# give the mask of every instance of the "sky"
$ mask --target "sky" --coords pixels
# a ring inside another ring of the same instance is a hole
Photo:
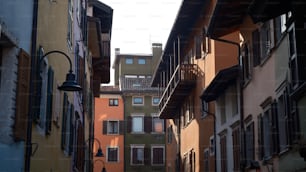
[[[111,59],[112,57],[111,67],[113,64],[114,56],[114,52],[115,48],[120,48],[120,53],[129,54],[151,54],[151,47],[152,43],[162,43],[163,47],[164,47],[167,41],[170,32],[181,4],[182,0],[122,0],[99,0],[113,9],[113,22],[112,26],[111,49]],[[111,76],[111,85],[115,77]],[[113,69],[110,70],[113,76]]]

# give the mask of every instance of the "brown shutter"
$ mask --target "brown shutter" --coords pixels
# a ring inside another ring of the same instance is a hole
[[[131,133],[132,129],[132,118],[133,117],[129,116],[127,118],[127,133]]]
[[[150,161],[151,157],[150,152],[150,148],[146,147],[144,149],[144,164],[146,165],[150,165],[151,164]]]
[[[122,135],[124,134],[125,124],[123,120],[120,120],[119,123],[119,134]]]
[[[253,56],[253,66],[255,67],[260,64],[260,48],[259,35],[259,31],[257,28],[254,32],[253,30],[252,36],[252,40]]]
[[[53,106],[53,95],[54,73],[53,69],[50,67],[48,71],[48,77],[47,94],[47,102],[46,119],[45,132],[46,134],[50,134],[51,133],[52,121],[52,116],[53,110],[52,112]]]
[[[77,137],[77,146],[76,144],[77,148],[76,157],[77,155],[76,160],[76,166],[79,171],[83,171],[84,169],[84,159],[85,155],[84,148],[84,140],[85,142],[84,135],[84,129],[81,122],[78,122]]]
[[[195,57],[196,59],[200,59],[201,57],[201,45],[202,37],[198,35],[198,36],[195,37]]]
[[[105,136],[107,133],[107,121],[104,120],[102,123],[103,127],[102,126],[103,130],[102,132]]]
[[[152,129],[152,117],[150,116],[145,116],[144,119],[144,131],[147,133],[151,133]]]
[[[263,158],[263,129],[262,131],[263,123],[261,113],[258,117],[258,156],[260,160]]]
[[[18,61],[19,59],[18,66],[18,76],[16,104],[16,110],[14,128],[14,134],[15,140],[25,140],[26,138],[27,124],[29,109],[29,97],[30,79],[31,63],[31,59],[30,57],[25,51],[21,50],[19,54]]]

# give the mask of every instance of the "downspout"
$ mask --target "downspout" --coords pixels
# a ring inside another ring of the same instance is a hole
[[[243,104],[242,85],[242,65],[241,52],[240,44],[236,42],[219,38],[212,38],[208,35],[209,38],[211,39],[225,43],[231,44],[235,46],[237,46],[238,52],[239,71],[238,79],[240,80],[239,90],[240,90],[239,94],[240,104],[240,127],[241,133],[244,133],[243,113]],[[241,164],[245,158],[245,151],[241,151],[244,150],[245,150],[245,135],[240,134],[240,142],[243,148],[244,149],[240,150],[241,159],[240,160],[240,164]],[[216,157],[216,121],[214,123],[214,134],[215,140],[214,138],[215,152],[215,171],[217,170],[216,167],[217,167],[216,162],[217,158]],[[240,165],[242,167],[240,167],[242,172],[244,172],[244,168]]]
[[[34,93],[34,84],[32,81],[36,80],[35,79],[36,52],[37,31],[37,27],[38,9],[38,0],[33,0],[33,17],[31,39],[32,43],[31,48],[31,60],[30,83],[29,106],[29,111],[27,125],[26,145],[25,146],[25,172],[29,172],[30,170],[30,165],[32,150],[32,125],[34,109],[33,108],[35,96]]]

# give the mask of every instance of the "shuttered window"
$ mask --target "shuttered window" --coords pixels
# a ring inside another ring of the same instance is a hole
[[[132,145],[131,148],[131,165],[143,165],[144,163],[144,145]]]
[[[14,128],[14,136],[15,140],[26,140],[27,123],[29,112],[29,90],[31,66],[31,59],[29,55],[24,51],[22,50],[21,49],[18,58],[18,77],[16,103],[16,110]],[[1,54],[0,56],[0,67],[1,65],[1,60],[2,62]],[[1,75],[1,70],[0,72],[0,77]],[[1,76],[0,79],[1,81]]]
[[[107,150],[107,162],[119,162],[119,151],[118,147],[108,147]]]
[[[255,158],[255,153],[254,132],[254,122],[253,122],[248,125],[247,125],[245,133],[246,146],[245,144],[246,152],[246,159],[249,166],[252,160],[253,161]]]
[[[194,45],[195,57],[196,59],[200,59],[202,56],[201,41],[202,43],[202,36],[198,36],[200,35],[196,36],[195,35],[194,41]]]
[[[72,151],[73,141],[74,132],[73,131],[72,114],[73,116],[74,109],[73,105],[69,103],[68,99],[68,95],[65,93],[64,92],[63,105],[63,112],[62,125],[61,144],[62,149],[65,151],[66,155],[71,155]]]
[[[233,149],[233,153],[234,167],[234,171],[239,171],[240,167],[240,129],[239,127],[235,127],[233,130],[232,135]]]
[[[151,149],[152,161],[152,165],[164,165],[165,159],[165,147],[163,146],[152,146]]]
[[[226,136],[224,135],[220,137],[220,144],[221,158],[220,156],[221,160],[221,172],[225,172],[229,171],[227,169],[227,149],[226,140]]]
[[[79,171],[83,171],[84,169],[84,165],[85,159],[84,161],[85,153],[85,146],[84,141],[85,143],[84,134],[84,128],[81,122],[79,121],[78,120],[77,127],[76,143],[75,147],[76,147],[75,153],[76,151],[75,159],[75,163],[76,167]]]
[[[50,134],[51,133],[52,121],[52,116],[53,110],[52,112],[53,106],[53,92],[54,76],[54,72],[52,68],[50,66],[49,68],[48,73],[48,77],[47,94],[47,100],[46,117],[45,132],[46,134]]]

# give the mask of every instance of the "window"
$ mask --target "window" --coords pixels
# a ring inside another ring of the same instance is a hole
[[[221,158],[220,156],[221,160],[221,172],[225,172],[229,171],[227,169],[227,152],[226,135],[222,135],[221,137],[220,135],[220,144]]]
[[[72,47],[73,37],[73,0],[69,0],[68,5],[68,29],[67,38],[68,44],[70,47],[70,48]]]
[[[144,145],[132,145],[131,148],[131,165],[143,165],[144,163]]]
[[[205,117],[208,115],[210,114],[208,114],[209,110],[209,106],[208,102],[207,102],[204,100],[200,101],[202,102],[202,114],[201,114],[203,119]]]
[[[209,165],[209,149],[205,149],[204,152],[204,172],[210,172]]]
[[[151,164],[154,165],[164,165],[165,159],[165,147],[163,146],[152,146],[151,149],[151,156],[152,156],[151,160],[152,160]]]
[[[277,141],[277,129],[276,125],[277,125],[275,109],[276,111],[276,104],[272,102],[269,97],[262,105],[261,105],[263,109],[263,113],[259,118],[259,129],[260,135],[259,133],[260,140],[259,138],[260,152],[261,158],[266,160],[267,159],[271,158],[271,157],[273,153],[277,153],[278,146]]]
[[[194,47],[195,57],[196,59],[200,59],[202,56],[201,52],[202,54],[201,46],[202,36],[198,35],[196,37],[195,35],[194,42]]]
[[[183,158],[183,168],[185,172],[195,172],[195,153],[193,149],[188,152],[186,153],[185,154]]]
[[[152,132],[155,133],[162,133],[164,130],[164,120],[159,118],[158,116],[152,116]]]
[[[245,134],[246,146],[245,144],[246,152],[246,156],[247,164],[250,165],[251,161],[253,161],[255,158],[255,147],[254,143],[255,145],[254,138],[254,122],[253,122],[248,125],[247,125]]]
[[[107,134],[119,134],[119,121],[111,121],[110,119],[107,123]]]
[[[294,89],[298,87],[299,78],[298,73],[299,69],[298,68],[298,64],[296,48],[296,42],[295,33],[293,28],[295,27],[293,26],[292,26],[289,32],[289,59],[290,77],[291,77],[290,79],[292,88]]]
[[[143,127],[144,121],[144,117],[143,115],[139,116],[134,116],[133,114],[132,119],[132,132],[135,133],[143,133],[144,131],[144,125]]]
[[[146,60],[142,58],[138,59],[138,64],[142,64],[140,65],[146,64]]]
[[[270,55],[270,51],[273,46],[274,46],[274,42],[272,41],[271,32],[270,34],[271,30],[270,21],[268,21],[264,23],[260,29],[256,29],[252,34],[252,39],[253,57],[253,65],[256,66],[260,64]]]
[[[72,117],[74,109],[73,105],[68,101],[68,97],[67,93],[64,93],[63,104],[63,117],[62,124],[61,143],[61,147],[64,151],[66,155],[71,155],[72,151],[73,139],[74,134],[73,133],[73,128]]]
[[[118,147],[107,147],[107,162],[119,162],[119,151]]]
[[[182,117],[183,126],[187,126],[194,118],[194,102],[193,97],[189,97],[187,101],[185,101],[185,102],[181,109],[181,113],[183,114]]]
[[[135,97],[137,96],[133,97],[133,105],[144,105],[144,98],[142,97]]]
[[[73,147],[75,148],[74,154],[75,152],[74,160],[74,164],[77,164],[74,166],[78,169],[75,171],[82,171],[84,168],[84,158],[85,154],[84,147],[84,139],[85,141],[84,134],[84,128],[81,121],[79,120],[78,119],[75,126],[76,128],[76,138],[75,142],[76,142]],[[79,115],[76,111],[75,116],[79,116]]]
[[[167,130],[167,143],[170,144],[172,143],[173,135],[173,129],[172,125],[168,127]]]
[[[109,99],[109,106],[118,106],[119,102],[117,98],[113,98],[115,99]]]
[[[289,115],[289,97],[287,92],[286,90],[283,94],[278,97],[277,104],[277,114],[278,124],[279,142],[279,148],[280,152],[285,151],[287,148],[288,150],[289,140],[289,128],[288,124],[289,120],[288,121]]]
[[[38,119],[37,119],[39,127],[40,127],[43,134],[50,134],[51,130],[52,118],[53,93],[54,73],[53,69],[52,68],[48,66],[48,62],[47,59],[44,59],[41,65],[40,78],[41,82],[40,89],[40,111]]]
[[[126,58],[125,62],[127,63],[125,64],[133,64],[133,59],[131,58]]]
[[[234,129],[233,127],[232,134],[233,149],[233,153],[234,167],[234,171],[239,171],[240,167],[240,130],[238,126],[237,125]]]
[[[225,123],[226,121],[226,115],[225,106],[226,108],[225,103],[225,96],[220,96],[217,101],[217,106],[219,110],[220,118],[221,125]]]
[[[215,143],[214,136],[212,136],[210,137],[209,146],[210,156],[213,156],[215,153]]]
[[[152,97],[152,105],[155,106],[159,105],[160,98],[158,97]]]

